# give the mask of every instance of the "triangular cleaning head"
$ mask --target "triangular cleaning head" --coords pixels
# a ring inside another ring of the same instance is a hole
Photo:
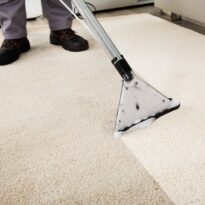
[[[117,117],[116,124],[115,132],[115,136],[118,137],[130,131],[141,128],[144,128],[150,125],[154,121],[161,116],[170,112],[180,107],[180,103],[176,102],[169,98],[165,96],[148,84],[142,80],[135,76],[130,82],[123,81],[122,88]]]

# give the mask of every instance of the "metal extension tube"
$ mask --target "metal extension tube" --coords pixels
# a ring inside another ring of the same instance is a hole
[[[94,16],[84,1],[80,0],[72,0],[73,4],[75,5],[79,12],[82,16],[87,24],[91,30],[92,32],[93,30],[95,34],[98,35],[97,37],[105,47],[109,53],[111,58],[112,59],[117,58],[118,60],[122,59],[120,52],[118,50],[112,41],[98,21]]]
[[[127,62],[118,50],[104,29],[99,22],[95,17],[88,7],[84,1],[85,0],[72,0],[72,2],[82,16],[85,23],[82,22],[84,21],[79,21],[83,24],[90,30],[92,35],[100,42],[107,52],[111,59],[113,64],[118,72],[125,81],[131,81],[133,78],[132,70],[128,63]],[[67,9],[68,10],[79,20],[78,16],[76,15],[72,9],[68,7],[63,0],[59,0]]]

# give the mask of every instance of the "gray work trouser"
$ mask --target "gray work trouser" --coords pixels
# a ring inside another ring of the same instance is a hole
[[[3,33],[4,38],[7,39],[14,39],[21,38],[27,36],[26,23],[26,17],[25,0],[0,0],[0,23]],[[55,30],[59,30],[63,29],[70,28],[72,24],[72,16],[67,10],[59,1],[60,0],[41,0],[42,4],[43,13],[46,18],[48,19],[50,29],[53,31]],[[71,0],[64,0],[65,4],[66,2],[71,8]]]

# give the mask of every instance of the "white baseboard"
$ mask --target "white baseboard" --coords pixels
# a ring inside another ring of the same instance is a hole
[[[41,1],[39,0],[26,0],[26,4],[27,16],[28,20],[30,18],[35,18],[42,15]]]

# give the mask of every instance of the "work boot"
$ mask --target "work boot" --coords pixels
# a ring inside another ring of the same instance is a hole
[[[54,45],[62,45],[63,48],[70,51],[75,52],[83,51],[88,49],[89,47],[88,41],[81,37],[75,34],[77,33],[71,29],[62,29],[64,30],[51,31],[50,36],[50,43]]]
[[[25,36],[24,38],[18,39],[5,39],[2,44],[0,48],[0,65],[6,65],[11,63],[17,60],[19,57],[21,53],[26,52],[29,50],[30,50],[30,44],[27,38]]]

